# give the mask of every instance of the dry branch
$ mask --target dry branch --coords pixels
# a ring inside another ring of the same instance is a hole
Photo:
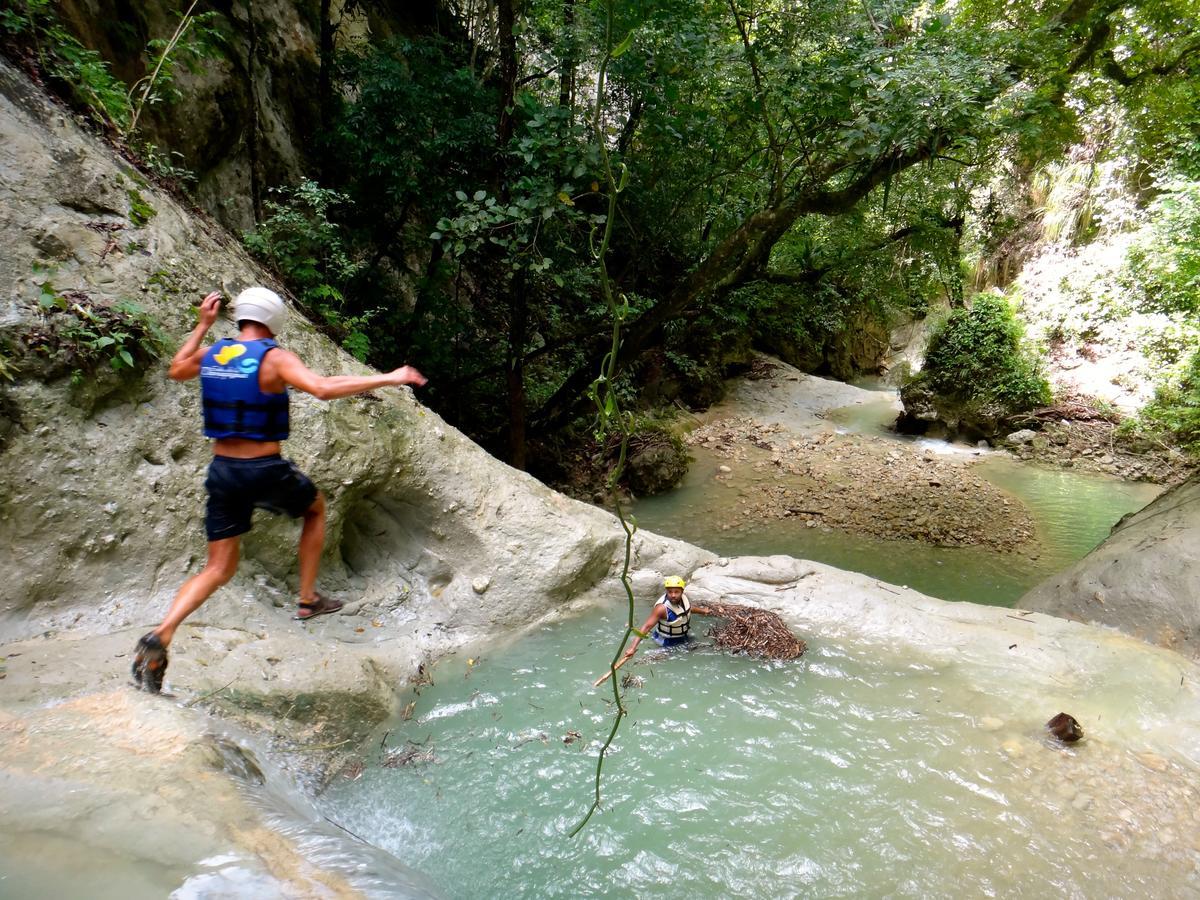
[[[798,657],[806,651],[806,643],[792,634],[780,616],[767,610],[730,603],[705,603],[712,615],[726,620],[710,628],[709,633],[719,648],[736,652],[744,652],[766,658],[790,660]]]

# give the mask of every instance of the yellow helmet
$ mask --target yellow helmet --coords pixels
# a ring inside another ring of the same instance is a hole
[[[682,577],[676,576],[670,576],[664,579],[664,588],[679,588],[681,589],[686,587],[686,583]]]

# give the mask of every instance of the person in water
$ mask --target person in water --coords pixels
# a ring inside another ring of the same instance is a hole
[[[633,642],[623,655],[628,659],[635,654],[644,634],[662,647],[678,646],[689,641],[690,617],[693,613],[699,615],[714,615],[707,607],[692,604],[683,591],[686,586],[684,579],[676,575],[664,579],[665,592],[657,601],[639,633],[635,633]]]
[[[289,436],[289,386],[327,401],[389,386],[424,385],[427,379],[413,367],[403,366],[387,373],[364,376],[319,376],[307,368],[296,355],[275,342],[288,314],[282,298],[264,287],[249,287],[237,296],[232,306],[239,333],[235,339],[223,339],[206,348],[201,344],[219,314],[220,292],[209,293],[200,304],[199,323],[172,359],[168,375],[176,382],[200,377],[205,436],[214,439],[212,459],[205,483],[208,495],[205,523],[209,551],[204,569],[183,583],[161,624],[138,641],[132,666],[135,681],[150,692],[160,692],[168,660],[167,649],[178,626],[234,575],[238,566],[241,535],[249,531],[255,507],[302,520],[299,548],[299,604],[296,619],[307,619],[341,610],[342,603],[316,593],[315,586],[325,534],[325,498],[310,479],[281,454],[281,442]]]

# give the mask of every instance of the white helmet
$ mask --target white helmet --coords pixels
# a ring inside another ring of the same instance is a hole
[[[267,327],[274,336],[279,334],[287,318],[287,309],[281,297],[269,289],[259,286],[254,286],[241,291],[234,300],[233,309],[235,322],[246,320],[259,323]]]

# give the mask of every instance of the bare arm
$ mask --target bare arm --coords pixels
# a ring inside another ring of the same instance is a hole
[[[407,385],[422,386],[428,381],[419,371],[410,366],[404,366],[387,373],[363,376],[320,376],[308,369],[294,353],[278,348],[267,357],[271,362],[277,375],[285,383],[322,400],[330,400],[347,397],[382,387]]]
[[[662,619],[665,614],[665,607],[657,603],[640,630],[644,634],[648,635],[657,622]],[[625,657],[632,657],[635,653],[642,639],[640,635],[635,634],[632,645],[626,650]]]
[[[201,303],[199,313],[199,322],[172,359],[168,372],[170,378],[177,381],[185,381],[194,378],[199,374],[205,350],[202,343],[207,332],[214,323],[219,313],[220,293],[215,291],[208,294]]]

